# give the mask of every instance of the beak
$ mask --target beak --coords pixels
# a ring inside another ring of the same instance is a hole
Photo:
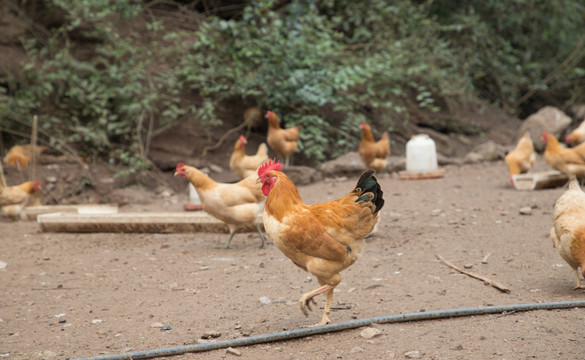
[[[174,176],[178,176],[179,174],[180,173],[176,171],[174,174]]]
[[[260,177],[258,179],[257,177],[256,183],[261,183],[262,181]]]

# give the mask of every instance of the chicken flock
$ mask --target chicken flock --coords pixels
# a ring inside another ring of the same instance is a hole
[[[360,123],[361,139],[357,151],[364,165],[364,169],[355,186],[340,198],[316,204],[305,204],[292,180],[286,174],[286,167],[290,164],[292,155],[297,151],[302,129],[299,125],[282,129],[277,113],[268,110],[264,117],[268,125],[266,143],[261,143],[252,156],[246,153],[247,136],[241,135],[234,144],[228,166],[240,180],[234,183],[219,183],[197,168],[179,163],[174,174],[188,180],[199,196],[202,210],[226,224],[230,232],[224,248],[229,248],[239,227],[253,224],[261,240],[261,248],[265,247],[266,241],[261,225],[276,247],[295,265],[316,277],[320,286],[303,294],[299,301],[301,312],[307,315],[316,296],[324,293],[325,303],[321,319],[315,326],[328,324],[334,291],[341,280],[341,272],[356,262],[362,253],[366,238],[373,232],[384,204],[383,191],[374,174],[387,168],[387,159],[390,154],[390,139],[387,131],[380,132],[377,142],[368,123]],[[545,145],[543,156],[547,165],[570,178],[568,189],[555,203],[550,237],[559,254],[573,268],[576,279],[576,289],[585,289],[579,273],[585,277],[585,195],[579,183],[585,181],[585,125],[582,124],[565,138],[565,142],[573,147],[562,146],[556,137],[547,132],[542,133],[541,139]],[[37,179],[13,186],[0,186],[0,209],[3,216],[17,219],[26,206],[40,205],[41,184]],[[504,157],[512,186],[516,175],[529,173],[535,162],[536,154],[530,133],[526,132],[518,141],[515,148]],[[33,154],[37,156],[44,150],[41,146],[32,154],[30,146],[14,146],[3,159],[4,166],[28,167]],[[281,159],[269,159],[269,148]],[[259,109],[247,112],[259,119]]]

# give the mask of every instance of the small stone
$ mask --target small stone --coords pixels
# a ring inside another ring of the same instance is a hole
[[[376,328],[369,327],[364,329],[360,332],[360,336],[367,339],[370,339],[381,334],[381,332],[380,330]]]
[[[260,297],[259,300],[262,304],[270,304],[271,302],[271,301],[268,297],[264,296],[262,297]]]
[[[7,263],[3,261],[0,261],[0,269],[5,269],[7,267]]]
[[[528,206],[529,207],[522,207],[519,211],[520,214],[523,215],[531,215],[532,213],[532,208]]]
[[[241,356],[241,352],[238,350],[231,347],[230,347],[226,349],[226,353],[237,356]]]
[[[217,338],[221,336],[221,333],[217,331],[210,330],[202,333],[201,337],[202,339],[206,339]]]
[[[98,324],[102,323],[102,320],[100,319],[95,319],[90,322],[93,324]]]
[[[473,264],[465,264],[464,267],[465,269],[469,269],[473,268]]]
[[[160,322],[155,322],[151,324],[150,327],[153,328],[162,328],[164,325]]]
[[[61,319],[58,321],[61,325],[62,324],[66,323],[66,319]]]
[[[356,346],[357,347],[352,348],[350,352],[350,353],[354,354],[355,353],[363,353],[364,351],[364,349],[360,347]]]
[[[420,359],[421,357],[419,351],[409,351],[404,354],[405,358],[414,359]]]
[[[161,328],[161,331],[168,331],[172,330],[172,327],[170,326],[165,326]]]

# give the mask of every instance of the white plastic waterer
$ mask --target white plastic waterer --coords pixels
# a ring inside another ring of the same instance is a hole
[[[407,143],[406,148],[406,170],[411,173],[429,173],[438,170],[438,163],[435,142],[426,134],[414,135]]]

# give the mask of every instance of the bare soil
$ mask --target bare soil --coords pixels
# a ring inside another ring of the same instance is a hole
[[[259,249],[260,238],[254,233],[236,235],[230,249],[222,249],[228,235],[203,233],[189,234],[43,233],[36,222],[0,222],[0,260],[8,264],[0,273],[0,357],[7,359],[56,359],[88,357],[196,344],[205,332],[214,331],[224,340],[296,329],[319,321],[324,299],[317,296],[318,308],[305,318],[297,303],[303,293],[318,286],[315,279],[292,264],[270,241],[265,249]],[[502,160],[490,163],[447,167],[444,179],[401,181],[396,174],[378,174],[386,200],[376,234],[368,239],[362,258],[342,274],[343,278],[334,295],[333,322],[423,311],[512,304],[583,300],[583,292],[573,291],[575,281],[570,267],[560,258],[548,237],[554,201],[565,191],[561,188],[522,193],[507,185],[507,173]],[[239,356],[224,349],[171,357],[177,359],[336,359],[582,359],[584,310],[578,309],[510,313],[373,326],[382,332],[371,340],[361,337],[361,328],[306,338],[237,348]],[[298,188],[310,204],[340,196],[353,187],[356,179],[327,180]],[[141,204],[122,205],[121,211],[181,211],[188,195],[183,192],[144,197]],[[508,286],[512,292],[506,293],[453,270],[437,259],[437,254],[462,267]],[[521,215],[520,208],[531,207],[531,215]]]

